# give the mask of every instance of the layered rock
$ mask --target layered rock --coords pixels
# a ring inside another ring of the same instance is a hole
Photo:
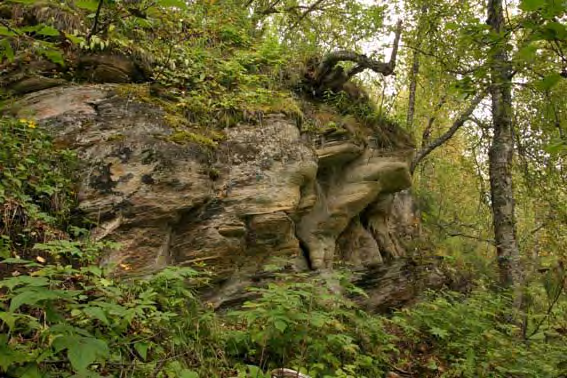
[[[391,219],[409,219],[407,215],[393,214],[392,209],[397,208],[395,193],[411,187],[408,147],[387,150],[375,144],[377,136],[367,132],[363,139],[344,132],[324,137],[302,133],[296,122],[280,114],[267,115],[259,122],[244,124],[224,130],[225,138],[216,149],[204,146],[191,139],[181,141],[172,137],[175,131],[168,122],[167,114],[157,106],[120,95],[113,85],[51,88],[28,95],[19,102],[15,111],[20,117],[33,117],[50,130],[60,143],[77,150],[85,164],[79,191],[80,209],[96,222],[94,237],[116,239],[122,246],[107,257],[107,262],[131,273],[149,273],[170,265],[205,266],[214,272],[217,285],[209,293],[209,299],[219,306],[243,296],[244,288],[262,276],[262,267],[267,264],[280,264],[295,270],[331,270],[335,264],[349,265],[355,270],[376,272],[388,262],[403,257],[405,252]]]

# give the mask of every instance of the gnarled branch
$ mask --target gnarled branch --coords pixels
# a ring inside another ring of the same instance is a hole
[[[402,21],[398,21],[393,47],[389,62],[385,63],[368,57],[368,56],[351,51],[345,50],[340,50],[329,53],[323,59],[317,68],[315,75],[315,81],[320,84],[324,82],[325,78],[331,75],[336,66],[339,62],[346,61],[357,63],[345,76],[345,82],[357,74],[367,69],[386,76],[393,74],[396,65],[396,61],[399,43],[401,35],[402,25]]]

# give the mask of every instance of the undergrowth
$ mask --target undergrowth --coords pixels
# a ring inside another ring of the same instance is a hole
[[[544,315],[543,311],[522,320],[528,324],[522,322],[513,312],[512,300],[506,295],[480,289],[467,296],[453,292],[432,294],[416,306],[398,312],[391,320],[391,330],[399,336],[401,353],[396,364],[400,369],[410,371],[412,376],[429,377],[556,377],[564,376],[567,372],[565,321],[565,308],[555,308],[552,314]],[[534,326],[543,315],[548,324],[543,328]],[[531,334],[524,332],[525,325],[536,332]],[[510,322],[510,318],[519,320]]]
[[[2,269],[0,280],[0,375],[4,377],[157,377],[268,377],[271,369],[282,367],[293,368],[314,377],[373,378],[396,372],[418,377],[556,377],[566,375],[567,307],[562,295],[566,277],[561,269],[550,270],[541,284],[535,281],[527,288],[524,312],[514,313],[509,298],[480,287],[470,295],[447,292],[424,298],[419,304],[388,317],[367,313],[351,300],[333,290],[326,279],[317,276],[274,273],[274,281],[265,287],[252,289],[253,298],[238,309],[221,314],[216,313],[196,296],[195,289],[208,283],[208,277],[189,268],[170,268],[149,277],[121,279],[112,275],[112,266],[101,267],[98,258],[119,245],[106,241],[93,241],[74,214],[75,190],[72,172],[77,163],[73,153],[56,147],[49,137],[29,119],[0,118],[3,142],[0,146],[0,226]],[[339,276],[332,279],[343,283],[343,292],[363,297],[364,293]]]

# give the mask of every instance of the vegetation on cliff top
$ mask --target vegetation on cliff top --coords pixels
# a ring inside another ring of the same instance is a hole
[[[399,1],[389,6],[356,1],[236,0],[185,1],[177,0],[98,0],[54,1],[13,0],[0,3],[0,83],[4,102],[21,94],[70,82],[121,82],[123,94],[158,103],[167,111],[179,138],[214,146],[217,134],[195,134],[190,127],[197,125],[228,127],[275,111],[302,118],[301,95],[332,107],[341,116],[354,112],[360,124],[385,124],[384,117],[398,120],[420,145],[413,163],[415,190],[420,202],[422,228],[416,257],[435,256],[445,268],[473,289],[468,293],[434,292],[416,305],[387,317],[365,313],[348,300],[331,293],[318,278],[279,275],[273,285],[257,290],[258,298],[227,314],[216,314],[190,290],[209,278],[190,269],[169,269],[148,279],[120,280],[96,264],[101,252],[113,244],[88,240],[88,225],[74,213],[73,152],[58,149],[31,119],[0,119],[0,359],[0,375],[11,377],[76,376],[157,377],[262,376],[273,367],[290,366],[316,377],[541,377],[566,376],[567,335],[564,267],[567,220],[565,112],[567,28],[565,4],[549,0],[526,0],[506,5],[497,0],[483,4],[467,1]],[[387,59],[378,51],[362,56],[361,51],[388,33],[403,38],[396,63],[396,39]],[[367,90],[347,85],[356,75],[363,78]],[[396,29],[388,14],[403,18],[403,29]],[[363,74],[366,69],[383,75]]]

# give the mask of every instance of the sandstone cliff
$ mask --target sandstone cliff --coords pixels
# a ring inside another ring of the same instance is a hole
[[[109,254],[105,262],[115,264],[119,273],[148,274],[171,264],[192,266],[210,270],[214,275],[214,286],[203,293],[217,307],[246,298],[246,288],[270,278],[262,269],[269,264],[296,271],[327,272],[338,266],[345,266],[355,273],[354,279],[370,293],[369,307],[382,308],[411,299],[419,286],[438,283],[438,274],[408,262],[400,236],[412,233],[411,197],[404,190],[411,187],[409,167],[412,148],[406,135],[391,124],[377,124],[372,127],[361,127],[327,109],[309,105],[302,121],[284,114],[266,114],[235,126],[222,129],[217,142],[205,143],[194,133],[179,134],[171,124],[166,111],[159,106],[124,93],[116,85],[80,85],[47,89],[26,95],[12,110],[19,116],[34,118],[54,135],[60,144],[77,150],[84,163],[78,192],[80,209],[96,224],[92,237],[116,239],[122,248]],[[316,132],[309,125],[320,127]]]

